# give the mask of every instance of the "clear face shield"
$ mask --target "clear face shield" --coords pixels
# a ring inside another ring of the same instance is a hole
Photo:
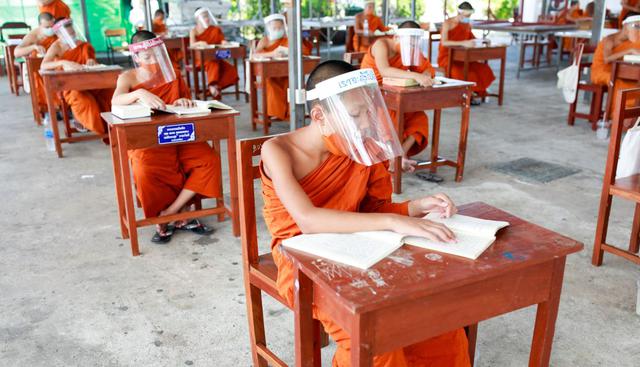
[[[368,166],[389,160],[402,155],[403,151],[379,88],[373,69],[361,69],[331,78],[317,84],[315,89],[307,93],[307,99],[315,108],[320,107],[324,117],[321,127],[323,138],[330,152],[336,155],[343,155],[362,165]]]
[[[201,26],[201,27],[206,29],[210,26],[217,26],[218,22],[211,12],[208,8],[201,8],[196,11],[194,15],[195,15],[196,23]]]
[[[75,48],[78,42],[83,42],[85,41],[84,37],[78,30],[74,25],[72,19],[65,19],[58,22],[53,26],[53,30],[58,39],[62,41],[67,47],[71,48]]]
[[[460,22],[463,23],[467,24],[471,23],[471,17],[475,10],[463,9],[458,8],[458,13],[460,16]]]
[[[626,18],[623,22],[623,25],[626,32],[627,36],[631,42],[636,42],[640,41],[640,15],[635,15]]]
[[[272,14],[264,19],[265,29],[266,34],[271,42],[281,39],[287,35],[287,29],[285,16],[281,14]]]
[[[151,88],[174,81],[176,78],[176,74],[164,43],[161,38],[156,38],[144,41],[129,45],[129,49],[134,63],[136,76],[139,82],[147,88]]]
[[[425,39],[425,30],[414,28],[401,28],[396,31],[396,39],[400,47],[400,51],[402,63],[405,66],[419,66],[424,60],[425,48],[428,44],[428,39]]]

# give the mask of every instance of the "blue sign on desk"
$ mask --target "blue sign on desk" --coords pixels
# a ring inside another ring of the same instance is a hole
[[[229,50],[217,50],[216,53],[216,57],[219,59],[227,59],[231,58],[231,51]]]
[[[165,125],[157,126],[158,144],[162,145],[195,141],[195,131],[193,123],[182,123],[184,124]]]

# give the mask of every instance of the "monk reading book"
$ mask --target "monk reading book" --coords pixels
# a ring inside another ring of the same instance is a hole
[[[71,70],[82,70],[85,65],[89,66],[96,65],[95,51],[91,44],[85,41],[81,34],[75,28],[71,19],[61,19],[56,22],[53,28],[58,38],[47,51],[41,66],[41,70],[52,70],[56,69]],[[99,89],[97,90],[85,90],[81,91],[73,90],[64,92],[63,96],[66,102],[70,106],[76,121],[86,128],[98,134],[106,134],[106,125],[100,116],[101,112],[110,111],[110,101],[113,93],[113,89]]]
[[[405,21],[400,26],[394,38],[381,38],[374,43],[362,60],[361,67],[373,69],[380,84],[383,78],[396,78],[415,79],[420,85],[428,87],[432,85],[435,72],[430,62],[422,53],[421,45],[424,39],[424,32],[415,21]],[[406,158],[416,155],[425,149],[428,144],[428,116],[423,112],[404,113],[404,131],[402,139],[403,155],[403,171],[413,171],[417,162]],[[396,118],[395,111],[391,111],[392,118]]]
[[[368,32],[372,34],[376,31],[385,32],[389,30],[389,28],[385,26],[381,18],[375,14],[375,1],[371,0],[367,0],[365,3],[363,12],[356,14],[354,28],[356,32]],[[354,49],[358,52],[366,52],[370,45],[360,45],[358,36],[354,34],[353,41]]]
[[[612,67],[612,63],[618,60],[622,60],[625,55],[640,55],[640,14],[634,13],[628,13],[628,17],[623,22],[623,28],[618,32],[610,35],[604,38],[599,42],[594,54],[591,70],[591,81],[595,84],[608,85],[611,79]],[[614,85],[613,92],[614,99],[612,106],[616,103],[615,97],[618,90],[629,88],[636,86],[636,82],[623,80],[616,80]],[[625,121],[625,125],[629,124],[633,121]],[[631,99],[630,104],[638,102]],[[612,113],[612,107],[609,112]],[[605,118],[610,118],[610,115]]]
[[[458,8],[458,15],[447,19],[443,24],[441,34],[441,41],[439,46],[438,65],[447,71],[448,63],[449,47],[453,46],[474,47],[475,43],[474,41],[475,37],[472,32],[470,16],[473,14],[474,10],[470,3],[464,1]],[[477,83],[473,88],[474,95],[477,97],[472,100],[473,105],[480,104],[487,94],[487,89],[495,79],[495,77],[489,65],[479,62],[470,62],[467,81]],[[464,62],[454,62],[451,68],[451,78],[464,80]]]
[[[210,145],[204,142],[199,142],[156,148],[137,149],[129,152],[137,194],[146,217],[174,214],[187,209],[187,205],[196,194],[206,197],[219,197],[221,173],[215,170],[220,165],[218,156]],[[190,92],[179,71],[174,68],[162,39],[147,31],[138,31],[133,36],[129,48],[136,68],[120,75],[112,101],[112,105],[127,105],[140,102],[153,108],[163,109],[168,104],[190,107],[196,105],[190,98]],[[198,234],[207,234],[214,231],[196,220],[176,222],[174,227],[167,224],[159,225],[151,241],[155,243],[166,243],[170,241],[174,230],[188,230]]]
[[[281,14],[273,14],[268,16],[264,19],[265,27],[265,35],[259,42],[255,51],[262,56],[269,57],[287,57],[288,53],[288,42],[285,16]],[[287,91],[289,83],[287,76],[279,78],[270,78],[266,80],[265,89],[267,104],[267,115],[282,120],[288,120],[289,116],[289,106],[287,100]],[[310,55],[314,46],[307,41],[302,41],[302,51],[303,55]]]
[[[206,8],[198,8],[195,13],[196,25],[190,32],[190,43],[191,47],[198,47],[210,45],[217,45],[225,43],[225,38],[222,29],[217,25],[217,21],[211,12]],[[221,98],[221,91],[226,88],[235,84],[239,79],[237,71],[233,65],[223,60],[210,60],[203,63],[207,74],[207,81],[210,93],[215,100]],[[201,60],[196,60],[196,66],[202,67]]]
[[[319,64],[310,75],[306,85],[311,121],[310,125],[267,141],[262,148],[261,172],[265,221],[272,235],[272,254],[278,268],[277,285],[280,294],[292,307],[294,300],[294,269],[280,243],[284,240],[305,233],[350,233],[360,231],[388,230],[400,233],[421,236],[444,242],[455,242],[453,232],[444,225],[421,218],[429,212],[448,218],[456,212],[456,207],[446,195],[440,194],[394,204],[391,199],[392,188],[386,162],[403,153],[383,101],[374,72],[370,69],[355,70],[349,63],[332,60]],[[470,365],[467,340],[464,330],[458,329],[419,343],[373,357],[375,367],[397,367],[412,366],[459,367]],[[321,309],[314,308],[314,314],[338,345],[332,364],[338,367],[350,366],[350,336]]]
[[[39,0],[37,1],[39,8],[39,12],[42,13],[46,12],[51,14],[55,19],[66,18],[70,18],[71,16],[70,8],[61,0]]]

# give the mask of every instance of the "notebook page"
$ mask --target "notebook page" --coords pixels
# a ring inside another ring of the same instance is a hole
[[[508,226],[509,222],[487,220],[456,214],[449,218],[440,218],[440,215],[436,213],[430,213],[424,218],[432,221],[444,224],[455,232],[461,232],[482,237],[490,238],[495,236],[496,232],[500,229]]]
[[[430,240],[426,238],[409,236],[404,238],[404,244],[411,245],[448,254],[468,258],[474,260],[478,258],[495,240],[495,237],[482,237],[454,231],[456,235],[456,243],[443,243]]]

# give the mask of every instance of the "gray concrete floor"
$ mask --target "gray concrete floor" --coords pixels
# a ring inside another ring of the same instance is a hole
[[[217,229],[208,239],[179,233],[167,247],[150,244],[151,227],[140,230],[142,256],[134,258],[130,255],[129,242],[120,238],[110,155],[103,143],[91,142],[66,145],[64,160],[45,150],[42,130],[33,124],[29,97],[9,95],[5,77],[0,82],[0,112],[3,136],[0,142],[0,171],[1,177],[0,240],[0,366],[247,366],[251,364],[241,263],[240,241],[231,235],[230,222],[205,221]],[[499,108],[494,101],[472,109],[465,180],[455,184],[451,168],[440,170],[446,180],[440,185],[422,182],[411,175],[404,176],[405,190],[398,200],[444,191],[458,203],[484,201],[585,243],[585,251],[568,258],[552,357],[552,366],[637,366],[640,355],[640,318],[635,313],[636,281],[640,276],[639,267],[608,254],[602,267],[592,267],[590,261],[607,146],[581,121],[574,128],[566,125],[568,106],[561,101],[561,93],[555,89],[555,70],[524,73],[521,79],[516,81],[513,61],[507,72],[505,105]],[[522,366],[527,365],[535,308],[528,308],[480,323],[478,345],[478,366]],[[579,173],[544,185],[527,182],[489,170],[488,165],[528,157],[579,169]],[[265,296],[269,343],[286,361],[293,362],[293,326],[291,313]],[[623,245],[628,242],[632,205],[616,201],[610,232],[611,242]],[[441,147],[443,155],[454,155],[459,127],[459,111],[444,111]],[[258,136],[250,128],[247,104],[224,98],[243,112],[237,122],[238,137]],[[264,251],[270,238],[263,225],[259,229]],[[329,365],[334,344],[323,350],[324,365]],[[273,133],[285,132],[286,124],[274,126]]]

